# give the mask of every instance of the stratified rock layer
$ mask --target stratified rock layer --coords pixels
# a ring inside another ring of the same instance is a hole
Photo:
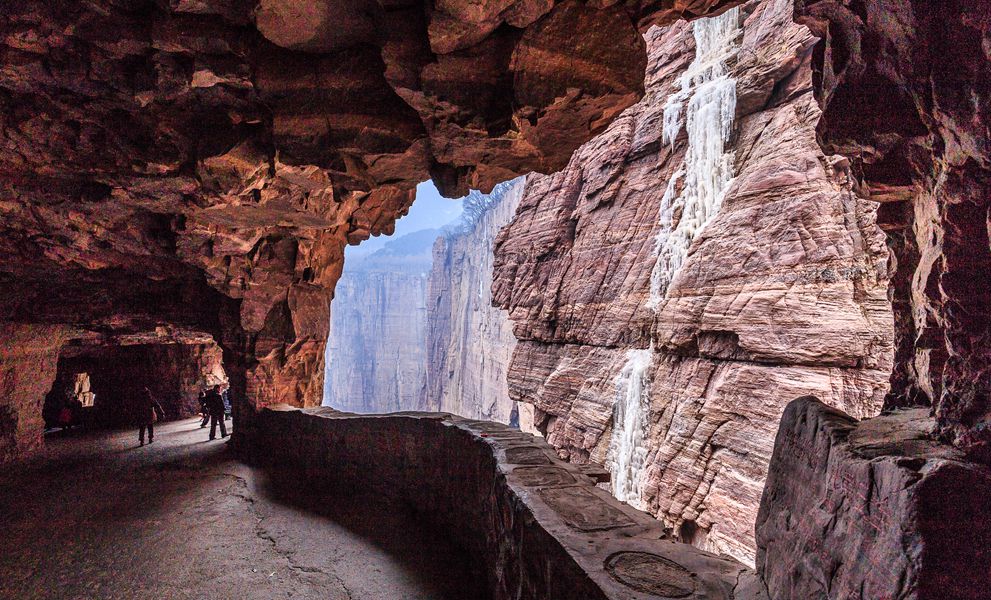
[[[986,499],[991,493],[991,468],[966,461],[962,452],[933,438],[931,420],[926,409],[904,409],[860,422],[807,396],[789,404],[783,416],[757,522],[758,570],[764,577],[772,598],[859,598],[927,600],[974,600],[987,597],[987,570],[991,562],[991,516],[986,508]]]
[[[952,0],[944,2],[910,2],[834,0],[798,0],[795,16],[823,38],[814,55],[817,94],[825,112],[818,131],[826,149],[849,156],[863,184],[859,192],[883,204],[881,214],[899,258],[897,295],[899,355],[889,406],[933,405],[941,435],[982,461],[991,462],[991,231],[991,83],[991,22],[985,0]]]
[[[891,307],[887,299],[887,252],[873,205],[851,194],[846,160],[822,155],[814,133],[820,114],[812,96],[810,57],[815,38],[792,22],[792,6],[787,0],[769,0],[745,6],[738,54],[727,67],[736,84],[736,117],[728,151],[735,152],[732,180],[718,213],[694,237],[687,255],[653,310],[650,305],[656,238],[678,224],[677,211],[666,225],[658,224],[664,196],[682,191],[682,176],[669,183],[683,164],[687,143],[684,133],[668,145],[661,142],[665,107],[695,55],[691,25],[651,29],[647,34],[650,59],[645,99],[622,114],[603,134],[580,149],[562,173],[533,179],[514,221],[504,230],[496,249],[494,299],[510,311],[518,344],[509,374],[512,398],[537,406],[537,421],[564,457],[576,462],[609,462],[614,406],[628,384],[617,378],[630,362],[629,350],[650,352],[643,378],[649,404],[644,461],[639,477],[640,504],[693,543],[752,562],[755,554],[753,527],[779,417],[789,399],[811,392],[858,417],[876,414],[886,391],[892,351]]]
[[[30,454],[42,448],[44,424],[42,413],[45,396],[53,385],[57,372],[58,350],[71,333],[62,327],[34,327],[3,323],[0,327],[0,463],[7,462]]]
[[[526,186],[525,178],[496,186],[490,196],[474,195],[465,200],[466,211],[477,210],[478,214],[463,220],[462,225],[444,232],[436,241],[433,251],[433,266],[428,285],[427,383],[423,409],[453,413],[470,418],[509,423],[515,403],[510,399],[507,377],[511,358],[516,342],[508,314],[492,304],[493,250],[497,233],[512,219]]]

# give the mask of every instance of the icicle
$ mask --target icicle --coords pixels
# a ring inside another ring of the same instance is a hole
[[[607,464],[612,476],[612,491],[614,496],[620,500],[642,509],[642,477],[647,451],[644,441],[647,436],[649,392],[649,368],[652,362],[653,348],[628,350],[627,360],[615,381],[615,402],[613,410],[613,429],[607,456]]]
[[[668,183],[659,208],[659,231],[655,244],[656,261],[651,276],[651,287],[647,307],[656,311],[697,234],[718,211],[724,194],[732,179],[733,155],[724,151],[732,132],[736,103],[736,81],[729,77],[726,62],[738,52],[739,10],[733,9],[720,16],[695,22],[696,58],[679,80],[679,90],[670,97],[664,108],[662,143],[674,145],[681,128],[684,114],[688,140],[683,168],[674,173]],[[612,476],[612,492],[615,497],[643,510],[642,486],[647,454],[646,439],[649,420],[649,380],[654,347],[652,339],[650,348],[629,350],[625,364],[615,379],[615,402],[613,410],[613,427],[606,462]],[[681,194],[676,196],[678,184],[684,178]]]

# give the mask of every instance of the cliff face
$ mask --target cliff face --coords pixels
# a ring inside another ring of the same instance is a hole
[[[496,242],[494,300],[509,310],[518,342],[509,374],[511,398],[535,404],[537,422],[560,453],[574,462],[603,462],[613,474],[613,493],[661,518],[682,540],[753,563],[753,527],[780,415],[789,400],[809,392],[858,417],[878,412],[887,388],[893,340],[886,248],[873,205],[851,194],[846,160],[823,155],[814,133],[821,114],[812,96],[810,60],[815,38],[793,22],[789,0],[763,0],[708,21],[651,29],[647,34],[649,60],[645,99],[622,114],[602,135],[580,148],[562,173],[533,177],[515,218]]]
[[[364,413],[376,413],[407,410],[448,412],[467,417],[508,423],[522,420],[516,405],[509,399],[507,372],[515,341],[506,312],[492,306],[491,291],[494,240],[501,227],[511,219],[526,186],[523,178],[496,186],[491,194],[472,193],[464,201],[465,211],[460,221],[441,230],[423,230],[388,243],[385,248],[350,264],[338,284],[332,307],[331,332],[328,340],[325,403],[340,410]],[[533,421],[523,414],[523,425]]]
[[[428,371],[425,401],[428,408],[474,418],[510,423],[515,405],[509,398],[507,373],[516,341],[506,312],[493,306],[491,289],[495,239],[500,229],[512,219],[525,188],[525,180],[521,178],[497,186],[489,196],[474,193],[464,200],[466,211],[478,210],[478,214],[466,217],[463,223],[439,236],[433,248],[433,265],[427,291],[428,323]]]
[[[427,327],[426,293],[431,264],[431,249],[438,230],[427,230],[405,236],[389,243],[384,249],[350,264],[338,283],[332,305],[331,324],[327,350],[324,403],[344,411],[372,413],[422,409],[427,368],[424,351]]]

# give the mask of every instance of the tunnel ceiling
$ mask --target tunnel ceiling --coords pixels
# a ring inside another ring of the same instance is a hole
[[[412,203],[415,184],[431,177],[446,194],[455,195],[534,170],[548,172],[564,166],[572,151],[642,95],[646,52],[638,27],[701,13],[735,1],[592,2],[537,0],[484,2],[225,0],[163,0],[21,1],[0,1],[0,240],[1,320],[31,323],[67,323],[104,332],[141,332],[165,323],[211,332],[248,370],[268,361],[268,394],[296,403],[315,400],[316,389],[293,383],[320,370],[330,291],[342,268],[344,246],[391,228]]]

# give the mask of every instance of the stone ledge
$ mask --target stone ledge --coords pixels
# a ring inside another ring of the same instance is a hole
[[[790,402],[782,418],[757,520],[758,568],[773,599],[811,598],[889,600],[974,600],[988,598],[988,579],[991,569],[991,513],[986,506],[991,494],[991,468],[966,461],[962,453],[932,437],[933,422],[927,409],[901,410],[859,422],[809,396]]]
[[[344,492],[357,486],[407,507],[465,549],[488,578],[493,600],[524,599],[571,600],[640,600],[670,598],[705,600],[766,600],[767,596],[754,572],[734,560],[709,554],[686,544],[665,539],[661,526],[654,518],[615,500],[578,467],[559,460],[551,446],[541,439],[496,423],[470,420],[443,413],[396,413],[384,415],[353,415],[326,408],[302,409],[273,405],[256,416],[249,452],[254,461],[295,470],[306,483]]]

